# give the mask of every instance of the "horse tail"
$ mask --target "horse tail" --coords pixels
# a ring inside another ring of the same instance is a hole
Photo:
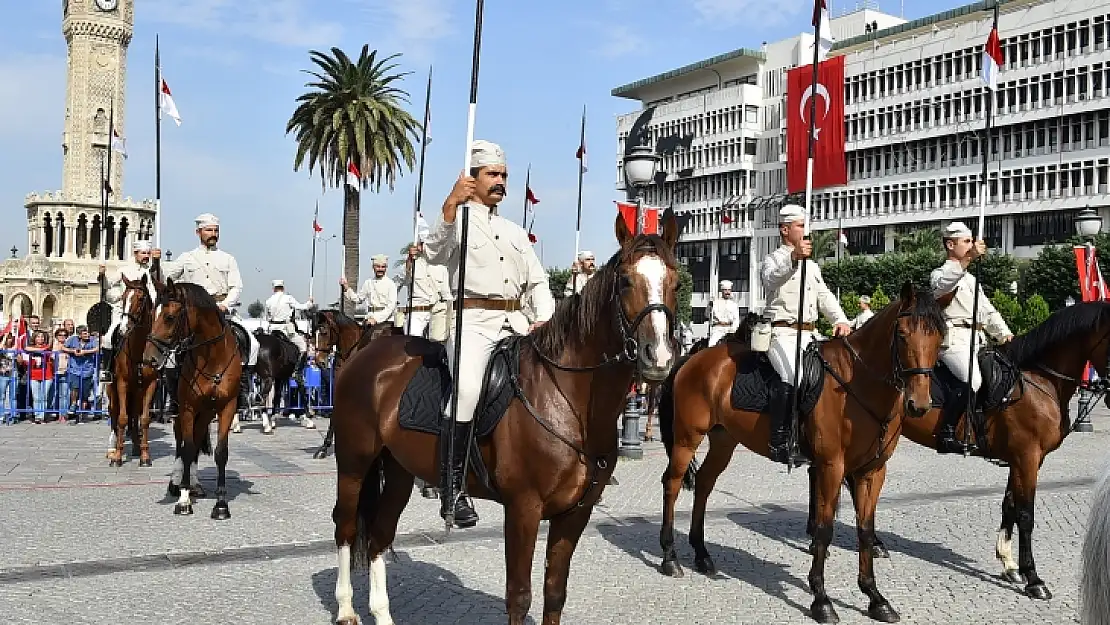
[[[1082,569],[1080,585],[1080,622],[1084,625],[1110,625],[1110,560],[1107,556],[1110,552],[1110,467],[1108,467],[1094,490],[1090,508],[1090,515],[1082,549]]]
[[[356,535],[351,550],[352,566],[362,569],[368,567],[370,563],[371,535],[371,527],[376,517],[382,492],[384,475],[384,455],[390,452],[383,449],[377,458],[373,461],[365,474],[360,488],[357,508]]]
[[[668,458],[672,455],[674,444],[674,382],[679,370],[689,359],[694,354],[692,353],[679,359],[661,386],[657,408],[657,415],[661,438]],[[692,458],[683,478],[682,485],[683,490],[694,490],[697,468],[697,460]]]

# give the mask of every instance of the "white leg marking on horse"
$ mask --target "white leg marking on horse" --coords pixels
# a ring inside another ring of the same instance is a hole
[[[174,467],[171,474],[171,482],[179,486],[183,486],[182,481],[184,469],[183,460],[178,456],[175,460]]]
[[[384,558],[380,555],[370,562],[370,583],[369,604],[371,612],[375,619],[376,625],[395,625],[389,611],[389,601],[386,580],[386,564]]]
[[[316,429],[316,425],[310,415],[306,414],[303,415],[303,424],[306,429]]]
[[[191,493],[190,488],[184,485],[181,485],[178,503],[180,505],[186,505],[186,506],[191,504]]]
[[[648,285],[648,304],[664,304],[663,297],[663,286],[668,270],[662,259],[652,256],[643,256],[636,264],[636,271],[643,276]],[[654,346],[655,362],[649,364],[661,367],[668,367],[674,359],[667,324],[667,316],[661,311],[654,311],[648,314],[655,337]]]
[[[347,619],[357,619],[357,615],[353,607],[353,588],[351,580],[351,554],[349,545],[344,545],[337,550],[338,566],[338,573],[335,594],[338,606],[337,622]]]
[[[190,483],[192,486],[196,486],[200,485],[198,463],[197,461],[194,461],[191,466],[190,471]]]
[[[996,545],[996,557],[1000,560],[1004,567],[1004,571],[1017,571],[1019,567],[1017,562],[1014,560],[1012,552],[1012,538],[1007,538],[1005,529],[1000,529],[998,535]]]
[[[233,420],[231,426],[231,432],[236,433],[241,433],[241,426],[239,420],[239,415],[237,411],[233,417]]]

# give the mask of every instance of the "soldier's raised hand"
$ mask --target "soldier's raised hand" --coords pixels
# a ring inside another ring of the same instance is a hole
[[[151,257],[154,259],[160,259],[160,258],[162,254],[161,250],[158,248],[156,248],[151,251]]]
[[[794,260],[801,260],[810,257],[812,250],[812,242],[807,239],[802,239],[794,249],[792,256]]]
[[[470,200],[474,193],[476,185],[476,180],[462,171],[449,196],[443,205],[442,210],[444,221],[449,223],[453,223],[456,216],[458,206],[462,205]]]
[[[986,254],[987,248],[985,241],[981,240],[976,240],[972,247],[968,250],[968,256],[973,260]]]
[[[339,280],[339,284],[340,284],[342,288],[347,288],[348,284],[348,282],[345,276],[341,276]]]

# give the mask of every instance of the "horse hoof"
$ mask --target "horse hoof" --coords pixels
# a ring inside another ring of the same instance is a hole
[[[868,616],[874,620],[885,623],[896,623],[900,621],[900,615],[894,610],[890,604],[884,601],[879,603],[872,604],[868,609]]]
[[[141,458],[139,464],[140,467],[152,467],[152,460],[149,458]]]
[[[684,571],[680,564],[679,564],[674,560],[666,560],[662,562],[661,569],[663,574],[675,578],[684,578]]]
[[[327,458],[328,454],[327,449],[319,449],[313,454],[313,458],[318,460]]]
[[[175,505],[174,514],[177,515],[192,515],[193,513],[192,505],[184,503],[179,503]]]
[[[1026,587],[1025,592],[1029,597],[1040,600],[1048,600],[1052,598],[1052,594],[1051,593],[1043,582],[1036,582],[1038,583],[1031,584]]]
[[[230,510],[227,503],[223,501],[218,501],[214,507],[211,514],[211,518],[214,520],[227,520],[231,518]]]
[[[307,429],[313,430],[317,427],[315,423],[314,422],[310,420],[306,420],[304,424],[304,428]]]
[[[111,468],[118,467],[122,467],[123,463],[122,459],[111,459],[109,462],[109,467]]]
[[[839,618],[831,602],[827,600],[820,602],[815,600],[811,607],[811,615],[814,620],[819,623],[839,623]]]
[[[1002,575],[1003,579],[1015,584],[1021,584],[1025,582],[1024,578],[1018,570],[1014,569],[1009,569],[1004,571]]]
[[[180,497],[180,488],[177,484],[170,483],[167,487],[167,495],[174,497]]]
[[[273,435],[275,431],[271,428],[263,428],[262,433],[262,434],[267,435]]]
[[[240,426],[237,426],[231,429],[232,434],[233,433],[238,434],[242,433],[242,430]]]
[[[352,617],[340,619],[336,621],[336,625],[360,625],[359,619],[357,617]]]
[[[889,552],[885,546],[880,544],[873,545],[871,550],[873,558],[886,559],[890,558]]]
[[[709,576],[713,576],[717,575],[717,571],[715,563],[711,557],[707,555],[704,557],[695,558],[695,565],[698,571],[703,574]]]

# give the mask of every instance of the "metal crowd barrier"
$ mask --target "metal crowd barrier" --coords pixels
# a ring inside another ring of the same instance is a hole
[[[294,376],[282,390],[279,411],[303,412],[307,409],[313,415],[329,414],[334,408],[333,402],[335,378],[335,366],[333,358],[329,358],[328,363],[323,369],[318,368],[313,361],[302,371],[303,387],[298,381],[298,376]],[[259,410],[267,408],[263,397],[257,396],[258,383],[256,379],[252,379],[251,404]]]
[[[107,416],[107,406],[99,376],[100,351],[92,359],[92,371],[84,376],[71,371],[74,356],[55,350],[37,351],[8,349],[0,351],[0,422],[11,424],[24,418],[44,422],[49,416],[60,419],[96,417]]]

